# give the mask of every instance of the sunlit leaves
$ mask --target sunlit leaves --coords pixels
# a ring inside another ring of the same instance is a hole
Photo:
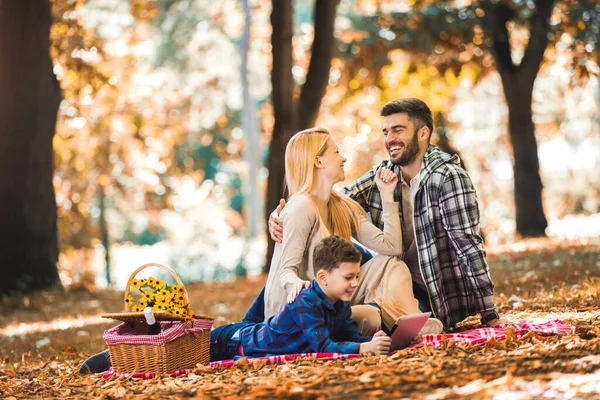
[[[435,62],[444,68],[452,66],[452,60],[478,63],[485,69],[489,69],[493,66],[491,57],[487,56],[492,42],[485,36],[481,27],[490,29],[490,19],[486,18],[485,8],[494,2],[484,0],[476,2],[463,2],[459,5],[451,1],[430,2],[418,1],[411,7],[390,7],[387,1],[371,2],[369,7],[378,7],[378,12],[365,16],[359,3],[348,15],[356,32],[360,32],[360,36],[351,43],[360,47],[376,45],[378,41],[383,41],[387,47],[404,49],[417,53],[442,55]],[[597,71],[597,51],[600,28],[600,5],[593,1],[558,0],[555,4],[550,23],[554,30],[549,35],[551,42],[550,48],[566,41],[572,46],[573,52],[572,64],[575,81]],[[536,7],[536,1],[526,2],[507,2],[508,10],[512,10],[512,15],[506,27],[510,36],[510,40],[518,63],[529,40],[530,18]]]
[[[60,266],[63,282],[72,283],[76,264],[92,266],[91,253],[83,249],[125,241],[148,244],[165,239],[171,240],[182,224],[198,232],[219,232],[206,237],[191,236],[176,245],[195,249],[194,257],[179,257],[182,263],[208,256],[212,257],[211,268],[226,261],[215,255],[244,223],[240,215],[241,177],[245,172],[242,160],[245,133],[240,129],[238,81],[239,55],[236,41],[243,26],[238,2],[234,0],[219,3],[201,0],[193,2],[173,0],[137,1],[53,0],[54,19],[51,35],[51,56],[63,93],[53,145],[55,152],[55,184],[61,252]],[[254,42],[258,47],[251,48],[251,89],[259,100],[269,95],[268,71],[262,66],[270,64],[268,1],[252,6],[261,21],[253,31]],[[173,223],[178,218],[185,218],[181,224]],[[186,215],[169,214],[169,210]],[[187,244],[202,239],[200,244]]]
[[[94,30],[86,26],[82,16],[85,5],[82,1],[57,0],[52,4],[55,20],[51,34],[51,54],[55,63],[55,71],[63,89],[64,100],[61,104],[54,143],[56,176],[55,185],[59,218],[59,230],[62,250],[91,246],[93,238],[100,236],[100,210],[107,204],[116,210],[119,205],[139,204],[140,194],[147,190],[154,192],[166,172],[166,163],[161,163],[161,158],[166,158],[172,150],[174,137],[165,128],[168,118],[159,119],[156,115],[144,116],[146,105],[132,102],[136,95],[130,90],[133,78],[138,74],[135,45],[142,41],[134,31],[129,31],[129,52],[119,57],[104,52],[104,42],[97,37]],[[145,146],[146,134],[159,137],[154,146]],[[147,175],[143,173],[147,168],[156,170]],[[143,165],[146,159],[154,160],[148,165]],[[164,165],[157,174],[156,165]],[[162,193],[166,194],[163,186]],[[128,213],[127,207],[123,212]]]

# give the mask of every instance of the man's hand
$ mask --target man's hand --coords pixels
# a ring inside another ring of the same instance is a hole
[[[505,319],[500,317],[501,318],[496,318],[489,321],[485,324],[483,325],[486,325],[490,327],[494,327],[501,324],[505,324],[509,323],[509,321]],[[493,312],[487,312],[489,313],[482,314],[482,318],[483,318],[492,313]]]
[[[394,202],[394,191],[397,185],[398,177],[393,171],[386,168],[380,165],[375,175],[375,181],[381,195],[382,201],[387,202]]]
[[[511,322],[503,318],[498,318],[500,319],[495,319],[491,321],[489,321],[486,325],[490,327],[494,327],[499,325],[506,324],[510,323]]]
[[[284,207],[285,207],[286,203],[284,199],[280,199],[280,203],[277,207],[270,215],[268,223],[268,229],[271,237],[275,242],[280,243],[282,242],[283,234],[283,222],[281,218],[280,219],[280,214]]]
[[[376,354],[374,355],[388,354],[391,346],[391,338],[387,336],[384,332],[380,330],[375,334],[370,342],[360,344],[360,354]]]
[[[296,298],[301,291],[305,288],[309,288],[310,286],[311,281],[301,281],[291,287],[291,289],[288,294],[287,301],[288,304],[292,303]]]

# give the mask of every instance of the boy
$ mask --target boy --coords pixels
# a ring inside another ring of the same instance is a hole
[[[392,340],[381,331],[372,336],[361,336],[351,316],[351,308],[349,302],[358,284],[361,254],[351,243],[337,236],[331,236],[322,240],[314,249],[313,262],[315,279],[308,288],[302,291],[292,303],[288,304],[277,314],[262,323],[238,323],[219,327],[211,332],[211,361],[230,359],[237,355],[257,357],[273,354],[324,352],[372,354],[388,354]]]

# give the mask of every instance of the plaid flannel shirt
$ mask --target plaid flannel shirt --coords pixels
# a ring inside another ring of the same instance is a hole
[[[355,323],[351,318],[351,308],[349,303],[339,300],[333,305],[319,286],[317,282],[313,280],[310,287],[302,290],[294,302],[286,304],[280,312],[261,323],[240,329],[240,339],[245,355],[255,357],[276,354],[285,354],[318,352],[352,354],[359,353],[360,343],[370,341],[373,337],[361,335]]]
[[[457,323],[475,314],[494,310],[493,295],[494,286],[491,279],[479,226],[479,211],[475,190],[467,173],[459,165],[458,156],[451,156],[435,146],[431,144],[424,156],[419,188],[416,194],[414,206],[414,216],[406,216],[401,214],[401,218],[413,218],[415,237],[421,273],[428,293],[434,315],[441,320],[447,330],[452,330]],[[383,230],[381,197],[375,181],[377,165],[349,186],[343,189],[344,193],[359,203],[370,216],[373,224]],[[387,161],[382,163],[399,174],[401,168]],[[401,205],[401,191],[396,190],[395,198]]]

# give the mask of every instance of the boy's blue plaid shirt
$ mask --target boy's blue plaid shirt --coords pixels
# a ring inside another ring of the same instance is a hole
[[[276,354],[284,354],[324,352],[351,354],[359,353],[360,343],[369,341],[373,338],[369,336],[361,336],[355,323],[351,318],[351,308],[349,303],[339,300],[333,305],[319,286],[317,282],[313,280],[309,289],[303,289],[294,302],[286,305],[280,312],[262,323],[240,329],[240,339],[245,355],[254,357]]]
[[[444,153],[434,145],[430,145],[424,157],[423,164],[420,174],[420,185],[415,197],[414,210],[414,222],[415,238],[422,276],[428,291],[435,316],[441,320],[447,329],[451,329],[459,322],[472,315],[495,309],[493,301],[493,288],[479,227],[479,211],[475,190],[467,173],[459,166],[458,157]],[[359,203],[370,216],[374,225],[383,230],[381,197],[375,181],[375,174],[379,166],[375,166],[348,187],[344,188],[343,192]],[[400,175],[400,168],[388,161],[385,166]],[[400,186],[395,194],[395,200],[402,204]],[[401,214],[401,218],[412,217]]]

